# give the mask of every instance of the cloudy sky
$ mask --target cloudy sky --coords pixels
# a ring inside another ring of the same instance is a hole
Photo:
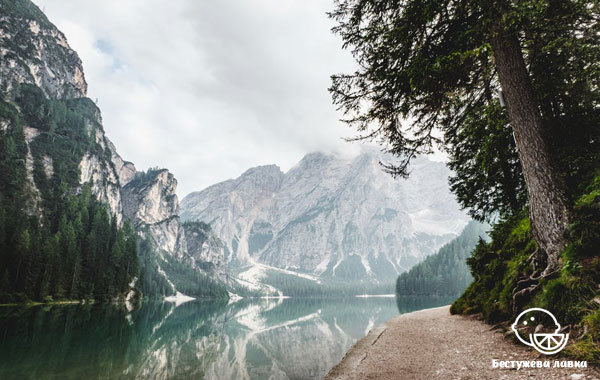
[[[238,176],[249,167],[274,163],[287,170],[307,153],[315,150],[353,154],[359,147],[343,141],[341,137],[351,137],[354,133],[340,122],[327,90],[331,73],[351,71],[354,64],[349,54],[341,50],[341,41],[330,32],[331,22],[324,14],[333,7],[330,0],[63,0],[33,0],[66,35],[69,42],[83,60],[90,98],[97,99],[103,114],[104,128],[124,159],[133,161],[139,170],[154,166],[169,168],[179,180],[180,197],[219,181]]]

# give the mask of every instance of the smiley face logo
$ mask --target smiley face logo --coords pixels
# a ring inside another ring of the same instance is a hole
[[[568,341],[568,334],[559,333],[561,327],[552,313],[542,308],[531,308],[520,313],[511,327],[520,341],[525,344],[534,348],[539,352],[546,355],[552,355],[561,351],[566,345]]]

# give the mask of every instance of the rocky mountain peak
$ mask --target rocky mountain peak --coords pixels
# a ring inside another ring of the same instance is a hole
[[[318,164],[322,164],[335,158],[334,155],[321,152],[317,151],[318,152],[312,152],[307,154],[302,158],[298,164],[299,167],[310,167],[314,166]]]
[[[134,176],[123,188],[123,209],[125,216],[137,225],[144,224],[156,224],[171,218],[179,213],[179,205],[176,193],[177,181],[171,173],[166,169],[151,169],[146,172],[138,172]]]
[[[277,190],[281,184],[283,177],[283,173],[277,165],[267,165],[265,166],[260,166],[249,169],[240,176],[235,186],[236,191],[244,191],[248,189],[257,190],[261,193],[271,193]]]
[[[15,85],[22,83],[34,84],[41,88],[47,96],[55,98],[74,98],[85,97],[87,93],[87,84],[84,77],[82,63],[77,53],[70,48],[63,33],[58,30],[34,4],[27,0],[0,0],[0,89],[6,92],[11,92]]]
[[[270,165],[264,165],[251,168],[245,171],[240,177],[247,178],[249,177],[266,176],[280,177],[283,173],[277,165],[272,164]]]
[[[264,167],[250,169],[240,177],[220,183],[185,197],[181,205],[183,219],[208,223],[224,243],[231,263],[257,262],[279,268],[331,278],[374,281],[395,279],[397,275],[436,250],[458,234],[469,219],[461,210],[448,188],[447,178],[450,173],[444,164],[423,158],[415,160],[414,175],[408,180],[394,179],[383,170],[379,162],[394,159],[374,149],[366,149],[354,158],[344,158],[319,152],[308,154],[295,166],[285,173],[273,177],[266,174]]]

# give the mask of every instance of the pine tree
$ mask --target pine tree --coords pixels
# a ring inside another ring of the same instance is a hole
[[[41,265],[40,261],[41,241],[42,240],[40,232],[38,229],[34,229],[31,235],[31,241],[29,251],[26,258],[24,268],[24,276],[22,289],[28,298],[33,299],[37,298],[37,291]]]
[[[42,263],[40,283],[38,292],[38,296],[40,300],[44,300],[51,295],[51,275],[53,266],[51,262],[52,258],[52,253],[54,249],[49,238],[43,244],[41,253],[42,259]]]
[[[0,293],[3,292],[8,292],[10,289],[10,284],[8,268],[5,268],[3,272],[0,275]]]
[[[124,274],[126,281],[134,277],[138,277],[139,268],[136,235],[135,231],[129,221],[125,221],[123,229],[126,238],[124,260],[122,267],[125,268]],[[125,287],[129,284],[124,284]]]
[[[6,246],[6,213],[5,209],[1,206],[0,202],[0,264],[4,263],[4,259],[3,256],[7,253]],[[1,197],[0,200],[1,201]]]
[[[31,245],[31,240],[29,230],[26,228],[21,231],[17,239],[14,254],[14,261],[16,265],[14,277],[14,282],[19,289],[23,289],[24,279],[24,273],[26,273]]]

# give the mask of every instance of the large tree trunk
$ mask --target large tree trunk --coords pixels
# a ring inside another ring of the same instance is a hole
[[[560,268],[560,252],[566,245],[569,220],[569,210],[564,183],[552,161],[544,133],[543,123],[538,103],[534,95],[517,34],[500,28],[491,41],[496,67],[520,159],[528,193],[529,211],[533,236],[546,256],[542,276],[547,276]]]

